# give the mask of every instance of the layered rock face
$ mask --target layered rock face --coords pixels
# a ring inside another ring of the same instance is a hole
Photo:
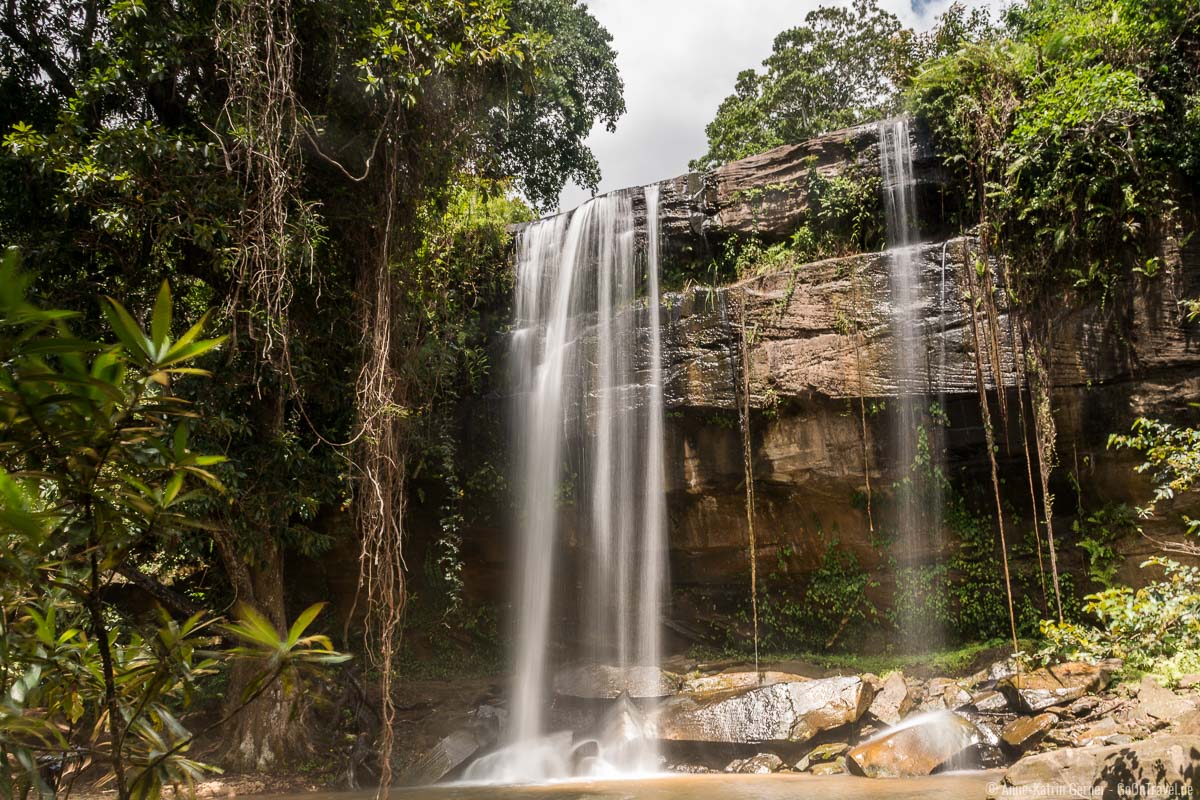
[[[945,176],[925,143],[914,142],[922,243],[916,249],[924,357],[917,375],[898,375],[888,254],[867,253],[790,267],[717,289],[697,288],[663,297],[673,579],[680,585],[708,586],[745,581],[747,531],[737,398],[743,376],[739,345],[746,337],[759,558],[799,578],[817,567],[827,544],[835,538],[881,579],[881,595],[888,592],[888,578],[871,524],[887,526],[887,498],[905,470],[892,453],[886,400],[901,391],[922,394],[946,415],[947,476],[967,493],[990,482],[981,418],[966,272],[980,257],[977,239],[949,234],[939,201]],[[1051,310],[1043,322],[1051,333],[1049,362],[1059,458],[1053,489],[1066,572],[1081,570],[1070,532],[1079,510],[1146,500],[1146,484],[1131,471],[1138,458],[1107,449],[1108,434],[1126,430],[1138,415],[1187,421],[1189,401],[1200,387],[1200,340],[1180,309],[1179,300],[1200,295],[1200,247],[1163,244],[1164,274],[1123,284],[1105,296]],[[878,173],[878,143],[872,126],[832,135],[728,165],[697,187],[695,176],[663,184],[676,212],[664,229],[666,252],[687,259],[731,235],[757,234],[767,240],[784,238],[806,218],[803,194],[770,187],[793,184],[804,171]],[[1004,385],[997,388],[985,363],[983,370],[997,432],[1005,501],[1028,520],[1030,503],[1014,366],[1014,325],[998,291],[997,331]],[[1149,543],[1134,537],[1120,543],[1121,578],[1135,583]],[[1179,530],[1172,519],[1157,533],[1169,537]]]
[[[906,472],[894,451],[889,403],[899,391],[921,393],[942,417],[948,480],[983,516],[991,513],[990,473],[980,409],[967,282],[979,253],[978,241],[951,229],[954,192],[935,154],[914,127],[914,173],[921,244],[915,247],[924,356],[916,375],[898,375],[889,255],[875,252],[788,266],[726,286],[688,288],[661,297],[669,527],[674,629],[693,635],[696,622],[721,595],[745,599],[748,571],[742,436],[737,413],[743,370],[740,345],[745,337],[751,406],[750,436],[757,505],[756,526],[760,572],[776,573],[801,588],[835,541],[872,574],[875,605],[887,607],[893,590],[892,555],[881,545],[894,486]],[[1108,504],[1145,502],[1148,486],[1133,471],[1137,454],[1108,450],[1107,439],[1142,415],[1188,422],[1190,401],[1200,393],[1200,342],[1178,301],[1200,295],[1200,236],[1185,248],[1164,242],[1160,275],[1128,281],[1095,298],[1049,309],[1039,321],[1051,333],[1049,365],[1059,455],[1052,484],[1062,572],[1072,573],[1080,595],[1088,589],[1082,552],[1073,545],[1075,519]],[[815,174],[879,181],[879,136],[874,125],[834,133],[727,165],[710,175],[684,175],[661,183],[663,272],[699,274],[732,237],[782,242],[807,221],[811,208],[805,181]],[[1005,504],[1024,521],[1015,534],[1024,537],[1032,511],[1014,366],[1013,324],[997,291],[999,360],[1005,385],[996,387],[986,366],[983,371],[997,433],[999,465]],[[504,601],[510,518],[497,513],[493,526],[464,532],[469,587],[490,601]],[[1118,542],[1121,581],[1138,583],[1141,563],[1155,545],[1138,536]],[[492,400],[473,405],[467,427],[503,428],[505,403]],[[468,431],[469,450],[503,451],[505,441],[493,433],[483,445]],[[1167,506],[1161,527],[1149,532],[1168,539],[1180,529]],[[953,536],[929,537],[945,549],[954,547]]]

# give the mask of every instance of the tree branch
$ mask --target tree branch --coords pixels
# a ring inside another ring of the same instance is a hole
[[[49,51],[40,47],[29,37],[24,34],[17,25],[16,16],[15,0],[8,0],[4,16],[0,20],[0,32],[10,40],[18,48],[39,68],[44,72],[54,90],[64,98],[68,99],[76,95],[75,87],[67,74]]]

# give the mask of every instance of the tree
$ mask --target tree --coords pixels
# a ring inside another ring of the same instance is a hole
[[[739,74],[734,94],[725,99],[707,128],[708,152],[691,163],[694,169],[709,169],[727,161],[742,158],[780,144],[797,142],[823,132],[886,116],[896,111],[894,84],[890,72],[903,28],[895,16],[879,8],[876,0],[856,0],[851,7],[821,7],[805,15],[805,24],[782,32],[775,39],[771,55],[763,62],[763,72],[747,70]]]
[[[38,766],[50,756],[59,782],[97,762],[122,798],[156,796],[166,783],[190,785],[207,767],[187,757],[193,737],[177,719],[202,680],[227,657],[246,655],[266,665],[233,710],[238,711],[256,694],[271,689],[294,665],[343,661],[325,637],[303,636],[321,607],[310,608],[279,638],[252,609],[227,631],[247,643],[215,657],[204,654],[206,631],[213,623],[201,609],[177,621],[164,612],[154,625],[131,618],[107,599],[115,579],[157,585],[137,567],[134,556],[206,523],[192,515],[198,496],[221,487],[211,470],[225,458],[194,452],[189,438],[196,412],[172,387],[178,382],[208,375],[192,363],[225,340],[201,338],[207,315],[174,339],[171,295],[166,283],[160,288],[148,329],[143,330],[118,302],[104,300],[104,313],[118,342],[102,343],[76,338],[68,326],[72,312],[40,309],[26,297],[29,278],[18,269],[15,251],[9,250],[0,266],[0,488],[5,501],[0,511],[0,691],[0,761],[6,768],[0,782],[10,796],[17,790],[48,792]],[[172,591],[158,585],[160,598]]]
[[[738,74],[734,93],[723,101],[706,129],[709,152],[691,162],[692,168],[704,170],[787,143],[796,143],[828,131],[887,117],[901,110],[900,91],[906,87],[920,64],[933,57],[954,51],[964,42],[977,38],[990,28],[987,12],[980,9],[968,10],[960,3],[952,4],[932,30],[919,34],[902,26],[895,16],[879,8],[877,0],[855,0],[851,6],[821,7],[806,14],[805,24],[782,32],[775,39],[771,55],[764,60],[762,71],[746,70]]]
[[[16,0],[0,10],[0,88],[12,102],[0,110],[7,152],[1,165],[13,189],[0,198],[0,237],[22,246],[39,265],[39,287],[81,314],[80,329],[95,332],[102,322],[90,298],[100,291],[118,297],[136,316],[149,308],[160,280],[170,277],[185,315],[213,305],[231,330],[211,387],[194,398],[206,413],[194,436],[231,460],[215,469],[228,494],[203,509],[212,535],[181,538],[183,556],[219,562],[226,577],[221,604],[235,598],[258,610],[281,631],[286,614],[284,563],[288,551],[313,556],[331,545],[331,534],[316,521],[348,506],[356,514],[368,564],[386,565],[390,614],[403,605],[402,543],[407,461],[417,455],[427,381],[421,380],[422,303],[445,293],[412,284],[434,278],[448,291],[477,265],[431,273],[418,267],[424,227],[449,200],[460,177],[511,179],[536,204],[549,205],[567,178],[594,187],[598,170],[582,141],[596,119],[612,125],[624,108],[608,35],[576,0],[497,0],[376,4],[353,0],[319,0],[315,3],[90,0],[59,6]],[[282,696],[265,696],[229,736],[236,763],[261,768],[296,751],[305,736],[294,709]],[[252,677],[247,669],[235,676],[233,695]],[[372,630],[397,630],[392,616]]]

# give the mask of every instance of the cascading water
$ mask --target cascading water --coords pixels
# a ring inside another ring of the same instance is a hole
[[[931,557],[940,552],[943,509],[942,474],[942,406],[930,402],[930,368],[921,279],[920,243],[916,214],[916,192],[908,118],[901,117],[879,123],[880,154],[885,206],[897,377],[896,407],[891,418],[894,455],[899,466],[894,520],[896,543],[898,624],[909,648],[937,646],[943,637],[941,628],[922,607],[930,598],[920,596],[934,589],[924,571]],[[943,284],[937,312],[942,319],[945,289]]]
[[[604,665],[620,678],[658,667],[665,572],[662,367],[658,288],[658,186],[648,186],[640,198],[630,190],[597,197],[570,213],[532,223],[520,233],[517,252],[516,321],[511,357],[516,397],[516,447],[520,468],[520,541],[517,596],[517,645],[506,746],[473,764],[466,778],[507,782],[530,782],[577,775],[645,772],[658,768],[654,741],[641,738],[643,708],[624,695],[608,719],[591,731],[550,733],[546,712],[551,699],[552,661],[554,611],[566,602],[579,610],[580,630],[572,632],[579,646],[572,660]],[[635,200],[645,204],[645,247],[638,247]],[[563,501],[565,487],[575,492],[571,502]],[[563,562],[570,556],[577,561],[569,571]]]

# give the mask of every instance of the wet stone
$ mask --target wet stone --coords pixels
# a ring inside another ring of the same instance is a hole
[[[1002,693],[992,690],[988,690],[974,695],[971,699],[971,704],[978,712],[985,713],[1000,713],[1008,710],[1008,701]]]
[[[909,721],[896,730],[854,747],[848,754],[848,765],[851,771],[867,777],[911,777],[928,775],[939,769],[967,766],[977,758],[973,753],[984,740],[978,728],[968,720],[952,712],[940,712]]]
[[[748,689],[698,694],[680,694],[663,701],[653,713],[651,728],[660,739],[674,741],[749,743],[768,742],[806,742],[820,732],[854,722],[863,716],[872,698],[871,689],[856,676],[781,683]]]
[[[751,672],[730,672],[688,679],[683,682],[681,691],[693,694],[751,688],[789,682],[802,682],[810,679],[796,674],[773,671]]]
[[[1000,682],[999,688],[1008,698],[1011,705],[1027,713],[1037,713],[1058,705],[1068,704],[1090,693],[1098,691],[1107,684],[1108,674],[1101,666],[1072,662],[1017,674]]]
[[[615,699],[623,694],[633,698],[660,698],[672,695],[679,691],[681,683],[679,676],[655,667],[642,666],[626,667],[598,664],[583,664],[564,668],[555,675],[554,691],[562,696],[586,699]]]
[[[1059,719],[1057,715],[1050,713],[1044,713],[1033,717],[1021,717],[1014,720],[1003,728],[1000,735],[1004,745],[1012,751],[1023,752],[1035,748],[1055,726]]]
[[[817,765],[834,761],[848,752],[849,744],[839,742],[819,745],[794,764],[794,770],[804,772]]]
[[[882,683],[882,687],[875,696],[868,710],[874,718],[889,726],[898,724],[914,707],[914,697],[902,673],[892,672]]]
[[[813,775],[839,775],[848,772],[846,758],[842,757],[832,761],[819,764],[813,765],[809,771]]]
[[[784,763],[780,757],[774,754],[763,753],[744,759],[734,760],[723,770],[728,773],[753,774],[768,774],[776,772],[784,767]]]

